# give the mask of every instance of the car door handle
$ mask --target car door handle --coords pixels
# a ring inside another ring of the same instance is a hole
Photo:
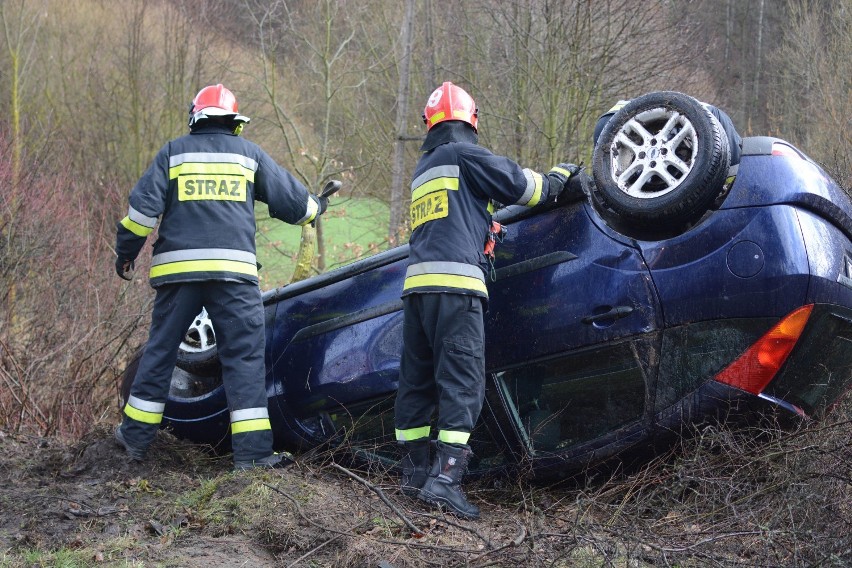
[[[604,313],[584,317],[581,321],[586,324],[590,324],[599,323],[603,321],[616,320],[626,317],[631,314],[634,309],[632,306],[616,306]]]

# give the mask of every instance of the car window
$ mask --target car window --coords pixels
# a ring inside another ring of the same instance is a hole
[[[503,389],[510,406],[509,411],[532,453],[557,452],[594,440],[630,423],[641,419],[645,410],[646,390],[642,370],[628,341],[572,355],[497,373],[497,385]]]

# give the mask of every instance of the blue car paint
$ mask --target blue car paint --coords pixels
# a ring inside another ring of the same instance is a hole
[[[663,240],[639,240],[611,228],[588,202],[532,212],[510,207],[494,216],[508,223],[508,235],[498,246],[487,321],[486,365],[490,373],[568,352],[629,340],[649,376],[645,416],[595,440],[565,449],[560,456],[539,455],[534,458],[541,471],[555,471],[571,460],[577,463],[614,455],[663,431],[671,432],[725,404],[754,408],[793,407],[780,398],[756,397],[711,380],[717,369],[706,369],[685,391],[658,392],[657,359],[671,333],[689,334],[691,326],[719,321],[772,322],[807,302],[852,306],[852,209],[844,192],[809,160],[770,155],[776,138],[746,139],[738,178],[719,210],[711,213],[689,231]],[[315,419],[325,412],[392,395],[396,388],[401,344],[401,292],[407,255],[406,245],[311,279],[264,293],[267,315],[267,385],[273,429],[285,445],[316,445],[332,435]],[[224,390],[220,387],[202,399],[168,401],[166,422],[190,439],[200,439],[198,424],[207,412],[210,429],[227,433]],[[519,460],[528,454],[520,426],[507,410],[505,396],[490,383],[483,420]]]
[[[640,243],[664,307],[665,327],[713,319],[740,317],[782,316],[804,303],[810,277],[808,260],[796,211],[789,206],[719,210],[693,231],[665,241]],[[754,262],[751,266],[743,255],[750,252]],[[733,265],[741,275],[731,271]]]

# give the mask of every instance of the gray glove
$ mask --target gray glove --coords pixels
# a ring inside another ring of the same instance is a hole
[[[135,262],[132,260],[128,260],[117,257],[115,265],[116,271],[119,277],[127,281],[132,280],[135,267]]]
[[[550,170],[546,175],[549,184],[548,191],[548,199],[554,201],[562,192],[568,183],[569,179],[578,173],[581,168],[575,164],[567,163],[559,163]]]

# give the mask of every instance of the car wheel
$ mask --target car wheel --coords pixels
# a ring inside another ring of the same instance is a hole
[[[221,366],[218,373],[207,375],[196,374],[179,367],[174,367],[169,392],[169,400],[177,402],[190,401],[190,402],[206,398],[222,388],[222,381]],[[120,405],[122,409],[129,398],[132,384],[137,374],[139,365],[144,351],[144,346],[134,354],[121,376],[120,395]]]
[[[727,138],[718,120],[697,100],[685,94],[674,92],[653,92],[632,100],[614,115],[605,126],[594,152],[593,165],[594,182],[592,203],[614,213],[621,219],[641,228],[673,228],[697,220],[715,203],[722,193],[730,160]]]
[[[214,376],[221,373],[221,366],[219,362],[215,331],[206,309],[202,308],[202,310],[189,327],[180,345],[176,364],[178,368],[182,369],[192,374],[207,376]]]

